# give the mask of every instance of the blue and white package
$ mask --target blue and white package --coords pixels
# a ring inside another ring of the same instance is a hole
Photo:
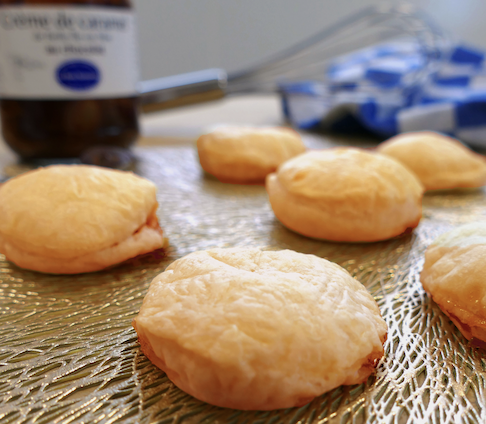
[[[426,53],[417,42],[401,41],[372,47],[348,55],[333,62],[327,69],[326,82],[304,81],[281,84],[281,88],[284,112],[291,123],[302,129],[324,129],[339,132],[349,132],[367,131],[384,138],[403,132],[429,130],[445,133],[477,147],[486,147],[486,73],[485,52],[461,45],[446,47],[435,57]]]

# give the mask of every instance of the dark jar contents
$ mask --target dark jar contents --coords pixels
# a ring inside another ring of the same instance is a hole
[[[4,94],[0,100],[0,111],[3,137],[5,141],[22,159],[65,158],[79,157],[86,150],[95,146],[103,146],[129,148],[138,137],[138,98],[135,93],[127,97],[72,99],[17,98]],[[0,0],[0,10],[6,6],[60,6],[64,5],[77,6],[83,5],[88,11],[90,6],[102,6],[118,10],[131,8],[129,0]]]

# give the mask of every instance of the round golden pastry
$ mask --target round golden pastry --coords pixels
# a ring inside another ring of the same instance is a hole
[[[419,278],[423,286],[440,308],[454,323],[465,337],[469,340],[473,338],[486,341],[486,222],[477,222],[458,227],[438,237],[426,250],[424,267]]]
[[[479,187],[486,184],[486,161],[484,157],[474,152],[457,140],[431,131],[405,133],[394,137],[376,147],[379,152],[395,158],[415,173],[427,190]]]
[[[247,410],[269,410],[303,405],[325,392],[341,385],[362,383],[374,371],[377,360],[384,355],[383,344],[386,338],[387,326],[380,314],[377,304],[365,288],[342,268],[324,259],[291,251],[264,251],[254,248],[229,248],[195,252],[176,261],[152,281],[139,313],[133,322],[144,354],[158,367],[162,369],[176,386],[200,400],[219,406]]]
[[[132,173],[93,166],[75,165],[57,165],[34,170],[14,178],[0,186],[0,252],[19,267],[47,273],[68,274],[96,271],[116,264],[138,255],[163,247],[165,240],[156,215],[158,204],[156,198],[156,188],[153,183]]]
[[[203,169],[223,182],[238,183],[261,183],[269,173],[273,172],[283,162],[305,151],[305,147],[298,133],[292,129],[284,128],[230,127],[223,127],[201,136],[196,140],[200,163]]]
[[[276,216],[283,225],[296,232],[309,237],[336,241],[357,242],[369,242],[387,239],[399,235],[416,227],[421,219],[423,187],[415,175],[397,161],[384,155],[355,148],[343,147],[305,153],[284,163],[278,170],[267,177],[266,186],[272,208]]]

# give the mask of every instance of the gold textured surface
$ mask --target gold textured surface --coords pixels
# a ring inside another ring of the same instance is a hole
[[[355,423],[376,422],[399,423],[486,423],[486,351],[473,348],[424,292],[419,281],[425,247],[438,235],[457,224],[486,218],[486,194],[483,190],[429,194],[424,197],[424,219],[413,234],[386,242],[363,244],[328,243],[305,238],[287,230],[275,220],[263,187],[223,184],[201,173],[192,144],[175,144],[159,147],[137,148],[138,172],[158,184],[159,219],[169,238],[170,246],[165,257],[159,252],[131,261],[111,270],[78,276],[50,276],[19,269],[0,257],[0,422],[67,423],[252,423],[265,424],[288,423]],[[270,412],[244,412],[210,406],[180,391],[141,354],[131,322],[138,311],[151,279],[174,260],[195,250],[227,246],[257,246],[278,249],[286,248],[327,258],[341,265],[368,288],[377,301],[389,327],[384,357],[366,384],[339,388],[323,395],[304,407]],[[313,140],[314,148],[323,145]]]

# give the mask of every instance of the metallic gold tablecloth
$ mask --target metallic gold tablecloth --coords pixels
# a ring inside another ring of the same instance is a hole
[[[413,234],[389,241],[369,244],[328,243],[305,238],[287,230],[274,218],[263,187],[223,184],[201,172],[193,144],[176,143],[162,146],[137,148],[138,172],[158,185],[159,217],[170,241],[166,256],[159,252],[131,261],[111,270],[76,276],[50,276],[18,269],[0,255],[0,422],[71,423],[257,423],[261,424],[292,423],[363,423],[368,422],[411,423],[486,422],[486,351],[473,348],[424,292],[419,281],[425,247],[438,235],[457,224],[486,218],[486,194],[482,190],[452,193],[429,194],[424,197],[424,218]],[[276,249],[290,249],[327,258],[341,265],[366,286],[376,299],[389,326],[386,353],[375,373],[366,384],[338,388],[321,396],[302,408],[264,412],[244,412],[210,406],[180,391],[141,354],[131,322],[138,311],[151,279],[175,259],[196,250],[231,246],[258,246]],[[326,146],[317,139],[312,141],[315,147]]]

